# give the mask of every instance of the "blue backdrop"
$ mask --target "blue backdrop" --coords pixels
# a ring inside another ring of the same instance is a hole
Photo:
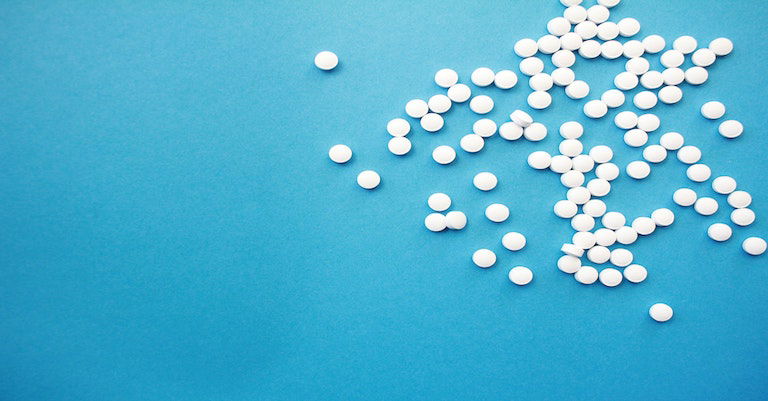
[[[709,184],[692,184],[673,154],[640,183],[620,176],[606,202],[632,219],[663,206],[675,211],[678,221],[629,247],[650,273],[641,285],[583,286],[555,267],[560,245],[573,234],[566,221],[554,217],[551,205],[566,194],[556,174],[528,169],[524,158],[535,149],[557,150],[557,126],[572,118],[586,124],[585,145],[609,144],[620,164],[640,158],[640,149],[627,148],[611,119],[588,121],[581,112],[582,101],[567,100],[561,88],[553,89],[553,107],[533,115],[551,129],[545,142],[507,142],[496,136],[476,156],[461,152],[452,166],[436,166],[429,154],[437,144],[457,145],[477,117],[464,105],[447,112],[446,128],[432,136],[415,127],[412,152],[401,159],[387,152],[386,121],[403,114],[404,102],[442,92],[431,80],[438,68],[455,68],[464,83],[476,66],[517,69],[514,41],[544,34],[546,22],[564,10],[557,0],[451,1],[24,1],[8,0],[0,9],[0,397],[4,400],[595,400],[762,400],[768,393],[767,258],[748,257],[739,246],[750,235],[768,236],[766,217],[765,55],[767,6],[763,0],[626,0],[613,9],[613,21],[631,15],[642,22],[640,38],[657,32],[669,40],[688,33],[704,44],[721,35],[733,39],[737,49],[710,68],[710,81],[700,87],[685,86],[682,103],[653,109],[664,121],[649,143],[668,131],[678,131],[702,150],[715,175],[729,174],[755,197],[756,224],[735,230],[732,240],[716,245],[704,233],[711,223],[728,220],[729,208],[720,195],[721,211],[708,219],[672,204],[671,193],[683,185],[711,195]],[[434,234],[422,227],[428,194],[446,191],[470,219],[466,230]],[[716,134],[717,124],[699,116],[701,103],[717,99],[747,128],[743,137],[729,141]],[[624,61],[579,60],[573,69],[592,86],[592,98],[608,88]],[[497,106],[489,116],[501,124],[514,108],[527,108],[525,80],[512,90],[472,89],[493,96]],[[337,52],[342,64],[328,74],[312,66],[314,54],[325,48]],[[491,170],[501,179],[497,190],[482,194],[470,185],[473,174]],[[506,202],[513,213],[505,224],[492,224],[482,217],[486,204]],[[518,254],[503,250],[499,239],[507,230],[525,233],[529,245]],[[484,271],[471,264],[471,252],[485,246],[500,255],[496,266]],[[382,173],[382,186],[368,193],[355,185],[357,172],[371,168]],[[666,301],[676,310],[672,322],[658,325],[646,315],[649,305]],[[326,151],[334,143],[350,144],[356,155],[346,166],[329,162]],[[518,263],[530,267],[536,275],[531,285],[516,288],[505,276]]]

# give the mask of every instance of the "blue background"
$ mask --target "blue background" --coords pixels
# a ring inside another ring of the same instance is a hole
[[[552,214],[551,205],[566,194],[556,174],[528,169],[524,160],[532,150],[557,150],[559,123],[575,118],[586,125],[585,145],[610,144],[620,165],[639,158],[641,150],[627,147],[610,118],[588,122],[581,112],[582,101],[572,101],[555,87],[553,108],[533,114],[550,128],[550,136],[540,144],[492,137],[478,155],[460,153],[452,166],[436,166],[429,154],[439,144],[456,146],[476,118],[464,104],[446,113],[446,128],[432,136],[414,125],[412,153],[401,159],[387,152],[386,121],[403,114],[404,102],[442,92],[431,80],[436,69],[455,68],[464,83],[477,66],[517,69],[514,41],[544,34],[546,22],[564,10],[558,1],[216,1],[6,1],[0,11],[0,371],[0,400],[417,400],[760,400],[768,395],[768,271],[765,257],[748,257],[739,246],[744,237],[768,234],[766,219],[765,52],[767,7],[764,1],[629,1],[614,8],[612,21],[631,15],[642,22],[640,38],[657,32],[669,40],[690,33],[704,45],[720,35],[732,38],[737,49],[710,68],[710,81],[700,87],[685,86],[682,103],[654,108],[664,123],[648,142],[673,129],[701,148],[715,175],[730,174],[755,197],[756,224],[735,230],[732,240],[719,245],[705,237],[706,226],[727,219],[730,209],[720,195],[721,211],[708,219],[671,203],[671,192],[684,185],[711,195],[709,185],[687,181],[684,166],[672,155],[640,183],[620,176],[606,202],[632,219],[664,206],[675,210],[677,221],[628,247],[650,275],[642,285],[584,286],[555,268],[560,245],[572,235],[569,225]],[[446,191],[470,219],[466,230],[433,234],[422,227],[428,194]],[[703,101],[720,99],[747,130],[741,138],[726,141],[697,111]],[[624,62],[579,59],[574,70],[592,86],[592,98],[608,88]],[[501,124],[514,108],[526,108],[527,84],[523,80],[511,91],[472,88],[497,100],[491,117]],[[482,194],[470,185],[473,174],[491,170],[501,179],[497,190]],[[506,279],[508,269],[521,263],[536,272],[532,285],[517,288]],[[312,58],[325,48],[337,52],[342,64],[329,74],[314,68]],[[484,271],[471,264],[470,253],[485,246],[499,254],[498,265]],[[486,204],[507,203],[513,212],[508,222],[493,225],[482,216]],[[526,234],[529,245],[519,253],[504,251],[499,241],[503,233],[514,230]],[[354,184],[358,171],[372,167],[384,180],[376,191],[364,191]],[[335,143],[350,144],[356,155],[346,166],[329,162],[326,152]],[[676,316],[667,324],[654,323],[646,312],[655,301],[672,304]]]

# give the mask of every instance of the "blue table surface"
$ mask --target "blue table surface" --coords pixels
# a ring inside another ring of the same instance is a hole
[[[705,237],[708,225],[728,221],[729,206],[708,185],[687,181],[684,166],[672,155],[642,181],[619,177],[605,202],[632,219],[664,206],[676,212],[676,222],[628,247],[650,272],[646,283],[583,286],[555,267],[560,247],[573,233],[567,222],[552,215],[552,204],[566,194],[556,174],[529,169],[524,159],[533,150],[557,151],[559,124],[572,118],[586,125],[585,145],[610,144],[620,165],[641,157],[641,150],[625,146],[610,117],[591,122],[580,112],[584,102],[567,99],[561,87],[553,89],[553,107],[532,114],[551,131],[541,143],[490,138],[479,154],[460,153],[452,166],[439,166],[429,157],[435,145],[455,145],[477,118],[465,105],[454,105],[441,132],[430,136],[414,123],[412,152],[401,159],[387,152],[386,121],[404,115],[404,102],[443,92],[432,82],[435,70],[456,68],[463,83],[477,66],[518,69],[512,46],[519,38],[543,36],[546,22],[564,10],[557,0],[479,1],[166,1],[7,0],[0,12],[0,400],[763,400],[768,398],[768,258],[747,256],[739,246],[746,236],[768,236],[765,111],[768,4],[761,0],[626,0],[612,10],[612,21],[631,16],[642,22],[641,37],[659,33],[669,40],[690,33],[704,45],[720,35],[733,39],[736,50],[709,68],[710,81],[699,87],[685,86],[681,103],[653,109],[664,122],[648,143],[656,143],[662,132],[678,131],[702,150],[715,175],[729,174],[754,195],[755,225],[735,229],[733,239],[719,245]],[[423,228],[427,195],[445,191],[470,218],[466,230],[434,234]],[[593,87],[589,100],[609,88],[624,62],[579,59],[573,70]],[[744,122],[744,136],[727,141],[697,112],[702,103],[717,99],[728,105],[727,117]],[[686,185],[720,200],[720,211],[707,219],[672,203],[671,192]],[[512,89],[474,88],[497,100],[490,117],[501,124],[516,107],[526,109],[527,81]],[[491,170],[501,179],[497,190],[482,194],[470,185],[473,174]],[[486,221],[482,210],[492,201],[511,205],[511,218],[501,225]],[[529,245],[518,254],[503,250],[499,239],[508,230],[525,233]],[[471,252],[483,246],[498,252],[497,265],[484,271],[471,264]],[[505,276],[514,265],[528,265],[536,275],[531,285],[516,288]],[[651,321],[646,311],[656,301],[672,304],[676,316],[665,325]],[[345,142],[356,152],[351,162],[340,166],[327,160],[329,146]],[[328,74],[312,66],[315,53],[333,49],[342,63]],[[358,171],[378,170],[384,181],[375,191],[364,191],[354,183]]]

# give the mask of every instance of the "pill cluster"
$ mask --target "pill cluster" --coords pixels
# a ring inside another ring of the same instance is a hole
[[[511,49],[519,58],[518,73],[509,69],[495,71],[488,67],[480,67],[471,72],[467,83],[460,83],[459,72],[448,68],[441,69],[434,74],[434,83],[445,91],[425,99],[412,99],[405,104],[405,113],[427,133],[438,133],[445,125],[445,113],[455,106],[466,103],[471,111],[480,116],[490,113],[496,106],[492,97],[476,93],[469,84],[477,88],[493,86],[503,90],[515,88],[521,78],[528,77],[527,105],[534,110],[547,109],[552,103],[551,91],[560,86],[569,99],[584,100],[582,112],[591,119],[603,119],[628,102],[638,111],[621,111],[612,116],[614,124],[624,132],[623,140],[628,147],[642,148],[642,160],[631,161],[623,167],[624,173],[636,181],[649,177],[654,165],[664,162],[672,152],[685,168],[686,177],[697,184],[709,181],[713,173],[708,165],[701,162],[702,152],[677,131],[660,134],[657,143],[649,143],[649,135],[660,129],[663,121],[650,111],[661,105],[672,105],[682,100],[684,85],[700,86],[709,80],[708,67],[733,51],[733,44],[728,38],[716,38],[703,48],[692,36],[681,36],[673,40],[668,50],[666,40],[657,34],[634,40],[641,29],[641,23],[632,17],[611,21],[612,10],[621,0],[601,0],[589,7],[582,6],[582,0],[559,0],[566,7],[563,14],[548,21],[545,34],[537,39],[525,38],[516,42]],[[537,150],[528,155],[527,164],[532,168],[558,174],[565,196],[553,204],[554,215],[568,221],[575,233],[561,245],[562,256],[555,262],[559,271],[572,275],[578,283],[587,285],[599,282],[607,287],[616,287],[625,280],[634,284],[643,282],[648,276],[648,269],[636,261],[628,246],[675,222],[675,213],[669,208],[657,208],[647,215],[629,219],[619,211],[611,210],[602,198],[612,192],[611,182],[621,175],[623,169],[613,162],[614,150],[604,144],[585,149],[581,140],[586,128],[577,121],[567,121],[559,126],[560,141],[556,152]],[[481,116],[457,144],[466,153],[479,153],[496,133],[506,141],[541,141],[548,136],[548,128],[527,112],[518,109],[509,114],[509,120],[499,123]],[[577,78],[572,68],[578,60],[599,58],[623,62],[624,70],[612,78],[614,87],[589,100],[590,84]],[[753,197],[728,176],[719,176],[710,183],[715,192],[726,197],[732,224],[741,227],[752,224],[756,217],[750,206]],[[432,211],[424,219],[425,228],[434,232],[465,229],[468,217],[461,211],[444,212],[452,206],[451,198],[443,193],[433,193],[426,202]],[[389,151],[398,157],[408,154],[413,146],[409,138],[411,122],[398,116],[386,123]],[[672,202],[683,207],[691,207],[702,216],[714,215],[720,206],[713,197],[701,197],[691,188],[680,188],[672,194]],[[510,216],[510,208],[500,202],[488,204],[485,209],[485,217],[494,224],[504,223]],[[433,148],[432,159],[440,165],[451,165],[459,155],[450,143]],[[716,242],[727,242],[733,235],[733,228],[722,221],[709,225],[706,235]],[[699,109],[704,118],[715,121],[725,117],[727,107],[719,101],[708,101]],[[738,120],[729,119],[719,123],[717,130],[724,138],[733,139],[743,134],[745,128]],[[494,251],[484,248],[473,251],[471,259],[479,268],[491,268],[498,259]],[[527,238],[519,232],[509,232],[501,238],[502,247],[513,252],[525,248]],[[480,191],[493,191],[499,178],[490,172],[478,172],[471,183]],[[533,270],[517,265],[508,272],[511,283],[522,286],[532,282]],[[766,250],[766,240],[750,236],[742,242],[743,251],[751,255],[762,255]],[[375,189],[382,180],[374,170],[364,170],[358,176],[358,184],[365,189]],[[650,307],[649,314],[655,321],[664,322],[672,318],[673,312],[669,305],[658,303]],[[316,55],[315,65],[322,70],[331,70],[339,63],[336,54],[325,51]],[[352,149],[342,144],[331,147],[329,157],[336,163],[347,163],[352,157]],[[555,68],[546,73],[543,57],[548,57]],[[662,69],[651,70],[652,57],[657,57]],[[687,58],[694,66],[681,69]],[[629,97],[637,87],[640,91]]]

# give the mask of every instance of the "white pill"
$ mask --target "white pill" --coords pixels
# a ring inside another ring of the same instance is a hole
[[[572,168],[577,171],[584,173],[591,171],[594,167],[595,162],[591,157],[587,155],[582,154],[578,155],[572,159]]]
[[[695,85],[700,85],[707,81],[708,77],[708,73],[706,69],[698,66],[695,66],[690,68],[685,71],[685,81],[690,84]]]
[[[672,68],[679,67],[684,63],[685,58],[684,54],[676,50],[666,50],[661,56],[660,60],[662,65],[668,68]]]
[[[481,67],[474,70],[471,75],[471,81],[477,86],[481,87],[485,87],[491,85],[494,81],[495,77],[495,73],[489,68],[485,67]]]
[[[633,220],[631,224],[632,229],[636,231],[640,235],[648,235],[654,232],[656,228],[656,225],[652,218],[642,216],[644,217],[639,217]]]
[[[608,59],[615,59],[623,55],[623,45],[619,42],[615,40],[610,40],[605,42],[601,46],[601,57]]]
[[[584,249],[588,249],[596,245],[596,239],[594,234],[590,232],[586,231],[578,231],[573,235],[572,240],[573,244],[580,247]]]
[[[546,169],[550,166],[552,158],[550,154],[544,151],[536,151],[528,155],[527,161],[529,166],[535,169]]]
[[[314,61],[316,67],[322,70],[331,70],[335,68],[338,64],[338,56],[334,53],[330,51],[321,51],[315,56]]]
[[[546,91],[552,88],[553,84],[553,80],[550,74],[543,73],[539,73],[532,76],[529,80],[529,87],[535,91]]]
[[[647,110],[652,108],[656,106],[658,102],[657,95],[653,92],[649,91],[642,91],[634,95],[633,104],[638,108],[642,110]]]
[[[560,250],[568,255],[573,256],[580,258],[584,253],[584,249],[577,246],[573,244],[563,244]]]
[[[363,188],[368,190],[376,188],[380,184],[381,180],[379,174],[374,171],[370,170],[366,170],[359,173],[357,177],[357,182],[359,186]]]
[[[509,271],[508,277],[510,281],[517,285],[522,286],[529,284],[533,280],[533,275],[532,271],[528,268],[523,266],[516,266]]]
[[[638,128],[646,132],[650,132],[654,131],[660,127],[661,122],[659,118],[654,114],[650,113],[646,113],[639,116],[637,120],[637,128]]]
[[[683,92],[678,86],[671,86],[666,86],[659,90],[658,94],[659,100],[666,104],[674,104],[682,100]]]
[[[583,212],[588,215],[594,217],[599,217],[603,216],[606,212],[607,208],[606,204],[602,200],[596,199],[592,199],[585,203],[582,207]]]
[[[411,150],[412,146],[411,142],[408,138],[404,137],[394,137],[389,140],[388,145],[388,150],[395,155],[400,156],[407,154]]]
[[[626,171],[629,176],[635,179],[643,179],[647,177],[650,173],[650,165],[643,161],[634,161],[627,164]]]
[[[608,8],[614,7],[620,3],[620,0],[598,0],[598,4],[599,4]]]
[[[595,162],[600,163],[606,163],[610,161],[613,156],[613,152],[609,146],[603,145],[598,145],[590,149],[589,155]]]
[[[581,56],[587,59],[592,59],[596,58],[601,55],[602,51],[602,47],[600,43],[595,40],[585,40],[582,44],[578,51]]]
[[[614,287],[620,284],[623,278],[622,274],[619,270],[612,268],[606,268],[599,272],[599,279],[602,284],[608,287]]]
[[[674,192],[673,197],[673,201],[677,204],[685,207],[693,205],[697,200],[697,196],[696,192],[691,189],[687,188],[680,188]]]
[[[601,228],[596,230],[595,234],[596,244],[598,245],[607,247],[612,245],[616,242],[617,236],[615,231],[605,228]]]
[[[468,100],[471,96],[471,90],[468,85],[462,84],[457,84],[450,87],[447,92],[447,96],[454,102],[458,103],[462,103]]]
[[[582,266],[574,275],[574,277],[579,283],[587,285],[595,283],[598,279],[599,275],[598,271],[594,267],[588,266]]]
[[[595,219],[591,216],[584,214],[578,214],[571,219],[571,225],[574,230],[579,231],[589,231],[593,229],[595,225]]]
[[[638,76],[633,73],[625,71],[616,75],[614,79],[614,85],[618,88],[625,91],[630,90],[634,88],[638,85],[639,81]]]
[[[632,147],[640,147],[646,144],[648,140],[648,136],[646,132],[639,129],[633,129],[626,132],[623,138],[626,144]]]
[[[674,222],[675,218],[674,212],[667,208],[660,208],[652,211],[651,217],[654,223],[658,226],[665,227],[670,225]]]
[[[445,230],[447,226],[446,218],[447,217],[440,213],[432,213],[427,215],[424,221],[426,228],[434,232],[439,232]]]
[[[728,240],[732,235],[732,229],[727,225],[723,223],[715,223],[710,226],[707,231],[707,235],[712,239],[718,242],[722,242]]]
[[[552,97],[548,92],[542,91],[535,91],[530,94],[529,95],[527,100],[529,105],[533,108],[538,110],[547,108],[551,105],[552,101]]]
[[[440,164],[444,165],[449,164],[455,160],[456,154],[455,150],[451,147],[446,145],[442,145],[437,147],[433,150],[432,156],[435,161]]]
[[[551,54],[561,49],[561,40],[559,37],[552,35],[546,35],[538,39],[537,44],[539,51],[544,54]]]
[[[439,86],[445,88],[449,88],[457,83],[459,78],[457,72],[451,69],[445,68],[437,71],[434,78],[435,83]]]
[[[596,246],[591,248],[587,251],[587,258],[594,263],[601,264],[607,262],[610,258],[610,250],[606,247],[600,246]]]
[[[677,85],[681,83],[685,80],[685,73],[682,69],[674,67],[675,68],[668,68],[662,71],[662,76],[666,85],[672,86]]]
[[[451,211],[446,214],[446,220],[447,228],[454,230],[460,230],[466,227],[467,221],[467,217],[463,212],[459,211]]]
[[[346,145],[342,144],[338,144],[331,147],[328,152],[329,158],[334,162],[340,164],[346,163],[351,159],[352,155],[352,150]]]
[[[606,196],[610,192],[611,188],[611,184],[607,180],[599,178],[594,178],[587,183],[587,187],[590,192],[593,196],[599,197]]]
[[[611,251],[610,262],[614,265],[618,267],[625,267],[631,264],[633,260],[633,255],[628,249],[618,248]]]
[[[487,118],[482,118],[484,119],[479,119],[473,123],[473,133],[485,138],[492,136],[496,133],[497,128],[497,124],[492,120]]]
[[[514,52],[519,56],[524,58],[533,56],[538,50],[537,42],[530,38],[526,38],[520,40],[515,43],[514,48]]]
[[[572,201],[566,200],[561,200],[556,202],[554,206],[554,212],[556,216],[563,218],[572,218],[577,214],[578,210],[578,205]]]
[[[667,155],[667,150],[663,146],[659,145],[650,145],[643,150],[643,158],[647,161],[653,163],[659,163],[666,159]]]
[[[601,220],[603,226],[607,228],[615,230],[623,226],[626,222],[626,217],[622,214],[618,212],[609,212],[604,214]]]
[[[743,132],[744,129],[742,124],[736,120],[727,120],[722,122],[719,126],[718,131],[723,137],[731,139],[740,136]]]
[[[683,146],[684,142],[684,137],[680,134],[676,132],[667,132],[660,137],[660,143],[665,149],[670,150],[678,150]]]
[[[635,57],[637,58],[632,58],[625,63],[625,70],[636,75],[641,75],[649,71],[650,65],[649,61],[642,57]]]
[[[636,35],[640,30],[641,26],[638,20],[631,18],[623,18],[618,22],[618,26],[621,36],[626,37],[630,37]]]
[[[750,225],[755,221],[756,217],[755,213],[751,209],[745,208],[740,208],[732,210],[730,217],[732,222],[737,225],[742,226],[746,226]]]
[[[575,79],[575,73],[570,68],[566,67],[561,67],[554,70],[551,75],[554,84],[563,87],[571,84]]]
[[[747,253],[754,256],[760,255],[764,253],[768,247],[768,245],[764,239],[757,237],[749,237],[743,241],[742,245],[742,249]]]
[[[735,208],[744,208],[749,206],[752,202],[752,198],[750,194],[745,191],[739,190],[731,193],[727,198],[728,204]]]
[[[566,139],[576,139],[582,136],[584,131],[583,126],[579,123],[575,121],[569,121],[562,124],[559,129],[559,132],[562,137]]]
[[[696,147],[691,145],[686,145],[688,146],[684,146],[678,150],[677,155],[678,159],[682,162],[688,164],[693,164],[697,162],[701,159],[701,153],[700,149]]]
[[[625,268],[623,274],[625,279],[633,283],[639,283],[643,281],[647,278],[647,272],[646,268],[641,265],[635,264],[631,264]]]
[[[711,169],[707,165],[703,164],[694,164],[689,166],[686,173],[688,178],[695,182],[702,182],[706,181],[710,178],[711,174]]]
[[[601,118],[608,112],[608,108],[606,104],[600,100],[591,100],[584,105],[583,109],[586,116],[596,119]]]
[[[691,36],[686,36],[679,37],[673,41],[673,49],[678,51],[683,54],[689,54],[693,52],[697,47],[697,43],[696,39]]]
[[[572,255],[563,255],[558,259],[557,264],[558,269],[566,273],[571,274],[576,273],[581,267],[581,261],[579,258]]]
[[[576,80],[568,85],[565,90],[567,96],[572,99],[581,99],[587,96],[590,90],[589,85],[585,82],[580,80]]]
[[[428,105],[430,110],[435,113],[445,113],[451,108],[452,102],[448,96],[442,94],[438,94],[431,97],[428,101]]]
[[[499,223],[507,220],[509,216],[510,212],[507,206],[500,204],[496,203],[490,205],[486,208],[485,213],[486,217],[493,222]]]
[[[523,134],[523,128],[513,122],[506,122],[500,126],[498,130],[500,135],[503,139],[511,141],[519,139]]]
[[[489,96],[485,95],[479,95],[474,97],[470,101],[470,109],[474,112],[478,114],[487,114],[493,109],[494,105],[494,101]]]
[[[425,131],[431,132],[435,132],[440,130],[444,125],[444,119],[439,114],[433,113],[428,113],[422,117],[420,121],[420,124]]]
[[[593,5],[587,9],[587,18],[591,21],[595,22],[597,24],[603,23],[603,22],[607,21],[610,15],[610,12],[607,7],[600,5]]]
[[[559,145],[559,149],[560,153],[567,156],[574,157],[582,153],[583,149],[583,144],[577,139],[564,139]]]
[[[399,137],[406,136],[410,131],[410,124],[404,119],[400,118],[396,118],[389,121],[386,128],[389,134],[395,137]]]
[[[601,100],[610,108],[614,108],[619,107],[624,104],[625,100],[625,96],[623,92],[619,90],[615,89],[611,89],[604,92],[601,96]]]
[[[581,186],[585,181],[585,177],[583,173],[575,170],[571,170],[562,174],[560,179],[562,184],[567,188],[571,188]]]
[[[515,123],[521,127],[525,128],[529,126],[533,123],[533,118],[527,113],[521,110],[514,110],[510,115],[510,119]]]
[[[578,33],[574,32],[568,32],[560,38],[561,46],[562,49],[571,51],[575,51],[579,49],[583,43],[583,38]]]
[[[650,35],[642,40],[642,42],[645,47],[645,51],[648,53],[654,54],[659,52],[665,48],[666,42],[662,36],[656,35]]]
[[[471,153],[475,153],[480,151],[484,146],[484,140],[482,136],[475,134],[468,134],[461,138],[460,143],[460,147],[467,152]]]
[[[407,102],[405,108],[406,113],[411,117],[416,118],[420,118],[427,114],[429,110],[428,105],[424,100],[418,99],[414,99]]]
[[[582,22],[586,20],[587,16],[587,12],[585,8],[579,5],[574,5],[569,7],[564,10],[563,15],[569,22],[573,24],[577,24]]]
[[[621,244],[628,245],[633,243],[638,239],[638,234],[636,230],[629,226],[623,226],[615,230],[616,236],[616,241]]]
[[[717,212],[719,206],[716,200],[712,198],[708,197],[703,197],[696,200],[694,204],[694,210],[698,213],[702,215],[707,216],[711,215]]]
[[[518,80],[517,75],[513,71],[509,70],[501,70],[495,74],[494,82],[495,86],[501,89],[509,89],[513,87],[517,84]]]
[[[709,45],[709,49],[713,51],[717,56],[724,56],[730,53],[733,49],[733,44],[731,40],[726,38],[718,38],[711,41]]]
[[[712,187],[714,191],[720,194],[729,194],[736,190],[737,184],[736,180],[729,176],[719,176],[712,181]]]
[[[487,268],[493,266],[496,261],[496,256],[494,252],[488,249],[479,249],[473,253],[472,259],[475,264],[479,267],[483,268]]]
[[[665,322],[671,319],[673,315],[673,310],[669,305],[662,303],[658,303],[651,306],[649,310],[649,314],[655,321],[660,322]]]
[[[571,24],[566,18],[562,17],[557,17],[550,20],[547,24],[547,29],[550,34],[557,36],[561,36],[570,31]]]
[[[591,21],[584,21],[577,24],[574,28],[574,33],[578,34],[583,40],[587,40],[591,39],[595,37],[597,33],[597,24]]]
[[[557,155],[552,157],[550,164],[550,169],[554,172],[562,174],[572,169],[572,159],[564,155]]]
[[[606,21],[598,25],[597,37],[603,40],[612,40],[619,36],[619,26],[615,23],[610,21]]]
[[[485,191],[489,191],[493,189],[497,186],[498,182],[497,177],[493,174],[489,172],[480,172],[474,176],[473,181],[473,185],[478,189]]]
[[[544,70],[544,62],[540,58],[536,57],[529,57],[524,59],[520,62],[519,67],[520,71],[525,75],[530,76],[540,73]]]
[[[447,194],[443,193],[434,193],[428,197],[428,205],[431,209],[435,211],[440,212],[447,210],[451,205],[451,198]]]
[[[713,120],[721,118],[725,113],[726,109],[723,103],[716,101],[710,101],[703,104],[700,109],[701,113],[705,118]]]
[[[547,130],[546,126],[541,123],[535,122],[524,128],[524,135],[527,140],[534,141],[540,141],[544,139],[547,135]]]
[[[575,187],[569,189],[566,194],[566,198],[570,201],[579,205],[583,205],[591,199],[591,195],[588,189],[584,187]]]
[[[614,122],[616,126],[622,129],[631,129],[637,127],[638,118],[637,114],[631,111],[623,111],[619,113],[614,117]]]
[[[509,250],[513,251],[517,251],[525,247],[526,243],[526,237],[520,233],[516,232],[510,232],[505,234],[502,238],[502,245]]]
[[[602,163],[595,169],[595,173],[598,178],[604,179],[608,181],[612,181],[618,177],[620,173],[620,169],[616,164],[612,163]]]
[[[707,48],[703,48],[695,51],[692,56],[692,62],[696,65],[702,67],[706,67],[711,65],[715,62],[716,58],[715,53],[711,50]]]
[[[661,72],[654,70],[650,70],[642,75],[640,78],[640,82],[642,86],[648,89],[656,89],[662,86],[664,82],[663,76]]]

